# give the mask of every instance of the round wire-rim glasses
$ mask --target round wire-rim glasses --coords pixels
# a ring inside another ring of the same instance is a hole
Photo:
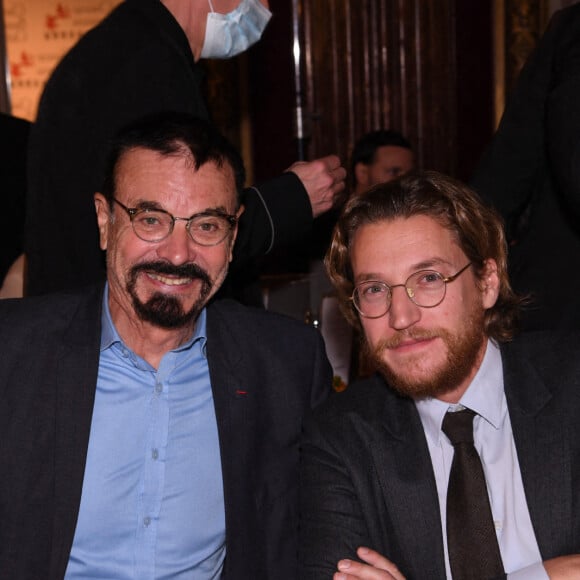
[[[408,298],[416,305],[422,308],[432,308],[438,306],[445,298],[447,284],[457,279],[472,263],[470,262],[454,274],[446,277],[436,270],[421,270],[411,274],[403,284],[389,285],[382,281],[376,280],[366,280],[358,284],[354,289],[350,299],[361,316],[372,319],[379,318],[388,313],[392,303],[392,290],[397,287],[403,287]]]
[[[159,208],[129,208],[115,198],[112,199],[129,215],[134,233],[142,240],[148,242],[160,242],[167,238],[173,231],[176,221],[185,221],[188,234],[194,242],[202,246],[214,246],[224,241],[238,221],[237,216],[218,210],[208,210],[193,215],[187,218],[174,216],[166,210]]]

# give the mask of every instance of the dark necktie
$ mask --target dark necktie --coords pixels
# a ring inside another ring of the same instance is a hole
[[[442,429],[454,446],[454,455],[450,473],[447,496],[447,533],[449,557],[453,580],[480,580],[501,577],[504,572],[491,511],[483,470],[479,456],[473,444],[473,411],[466,409],[458,412],[447,412],[443,421]]]

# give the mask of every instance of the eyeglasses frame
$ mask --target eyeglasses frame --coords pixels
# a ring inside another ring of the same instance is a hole
[[[397,287],[405,287],[405,293],[411,302],[420,308],[434,308],[442,303],[446,296],[446,292],[447,284],[454,281],[473,264],[469,262],[455,274],[445,277],[437,270],[427,269],[419,270],[410,274],[404,284],[389,285],[380,280],[364,280],[355,286],[351,295],[350,300],[356,310],[362,317],[370,319],[376,319],[380,318],[388,313],[392,304],[393,289]],[[440,300],[435,304],[428,306],[423,306],[416,303],[414,299],[409,293],[409,289],[407,286],[408,280],[412,277],[422,272],[433,272],[441,276],[444,284],[444,291]],[[369,283],[374,283],[383,285],[388,289],[390,298],[385,312],[377,316],[368,316],[361,312],[356,303],[355,299],[355,295],[359,287],[363,284]]]
[[[192,241],[201,246],[208,247],[212,247],[218,245],[226,239],[229,232],[222,239],[215,243],[211,244],[207,244],[201,243],[194,238],[190,229],[191,222],[196,218],[203,216],[221,217],[226,219],[230,226],[230,232],[234,228],[238,221],[238,216],[218,210],[208,210],[194,214],[188,218],[175,216],[163,208],[130,208],[126,206],[116,198],[114,197],[111,199],[118,204],[128,214],[134,233],[143,241],[150,243],[158,243],[168,238],[173,232],[176,221],[186,221],[186,229]],[[141,237],[135,229],[133,220],[138,214],[146,211],[151,211],[163,213],[169,216],[172,220],[170,229],[166,236],[156,240],[147,240]]]

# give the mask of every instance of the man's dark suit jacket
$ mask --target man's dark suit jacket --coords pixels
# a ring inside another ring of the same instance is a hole
[[[14,580],[54,580],[64,578],[78,515],[98,368],[100,340],[101,290],[95,289],[87,293],[0,301],[0,455],[2,462],[0,481],[0,578]],[[322,340],[316,331],[296,321],[224,300],[208,307],[207,330],[207,353],[218,426],[224,484],[227,552],[223,578],[245,580],[296,579],[298,456],[298,446],[303,414],[324,398],[331,385],[331,370],[325,356]]]
[[[422,424],[414,403],[409,399],[397,396],[378,376],[348,387],[347,391],[333,396],[316,410],[312,421],[308,421],[304,440],[301,491],[300,580],[330,579],[340,558],[356,558],[355,549],[362,545],[375,549],[397,564],[407,579],[442,580],[446,578],[439,506],[433,469]],[[542,559],[580,552],[580,346],[580,336],[555,342],[545,336],[532,334],[502,348],[505,390],[529,510]]]

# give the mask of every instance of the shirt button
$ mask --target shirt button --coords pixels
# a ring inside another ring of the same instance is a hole
[[[143,521],[144,526],[147,527],[149,526],[151,522],[150,517],[145,517]]]
[[[163,385],[161,383],[157,383],[155,386],[155,391],[158,395],[159,394],[161,393],[163,389]]]
[[[153,460],[157,460],[159,456],[158,449],[153,449],[152,452],[152,456]]]

